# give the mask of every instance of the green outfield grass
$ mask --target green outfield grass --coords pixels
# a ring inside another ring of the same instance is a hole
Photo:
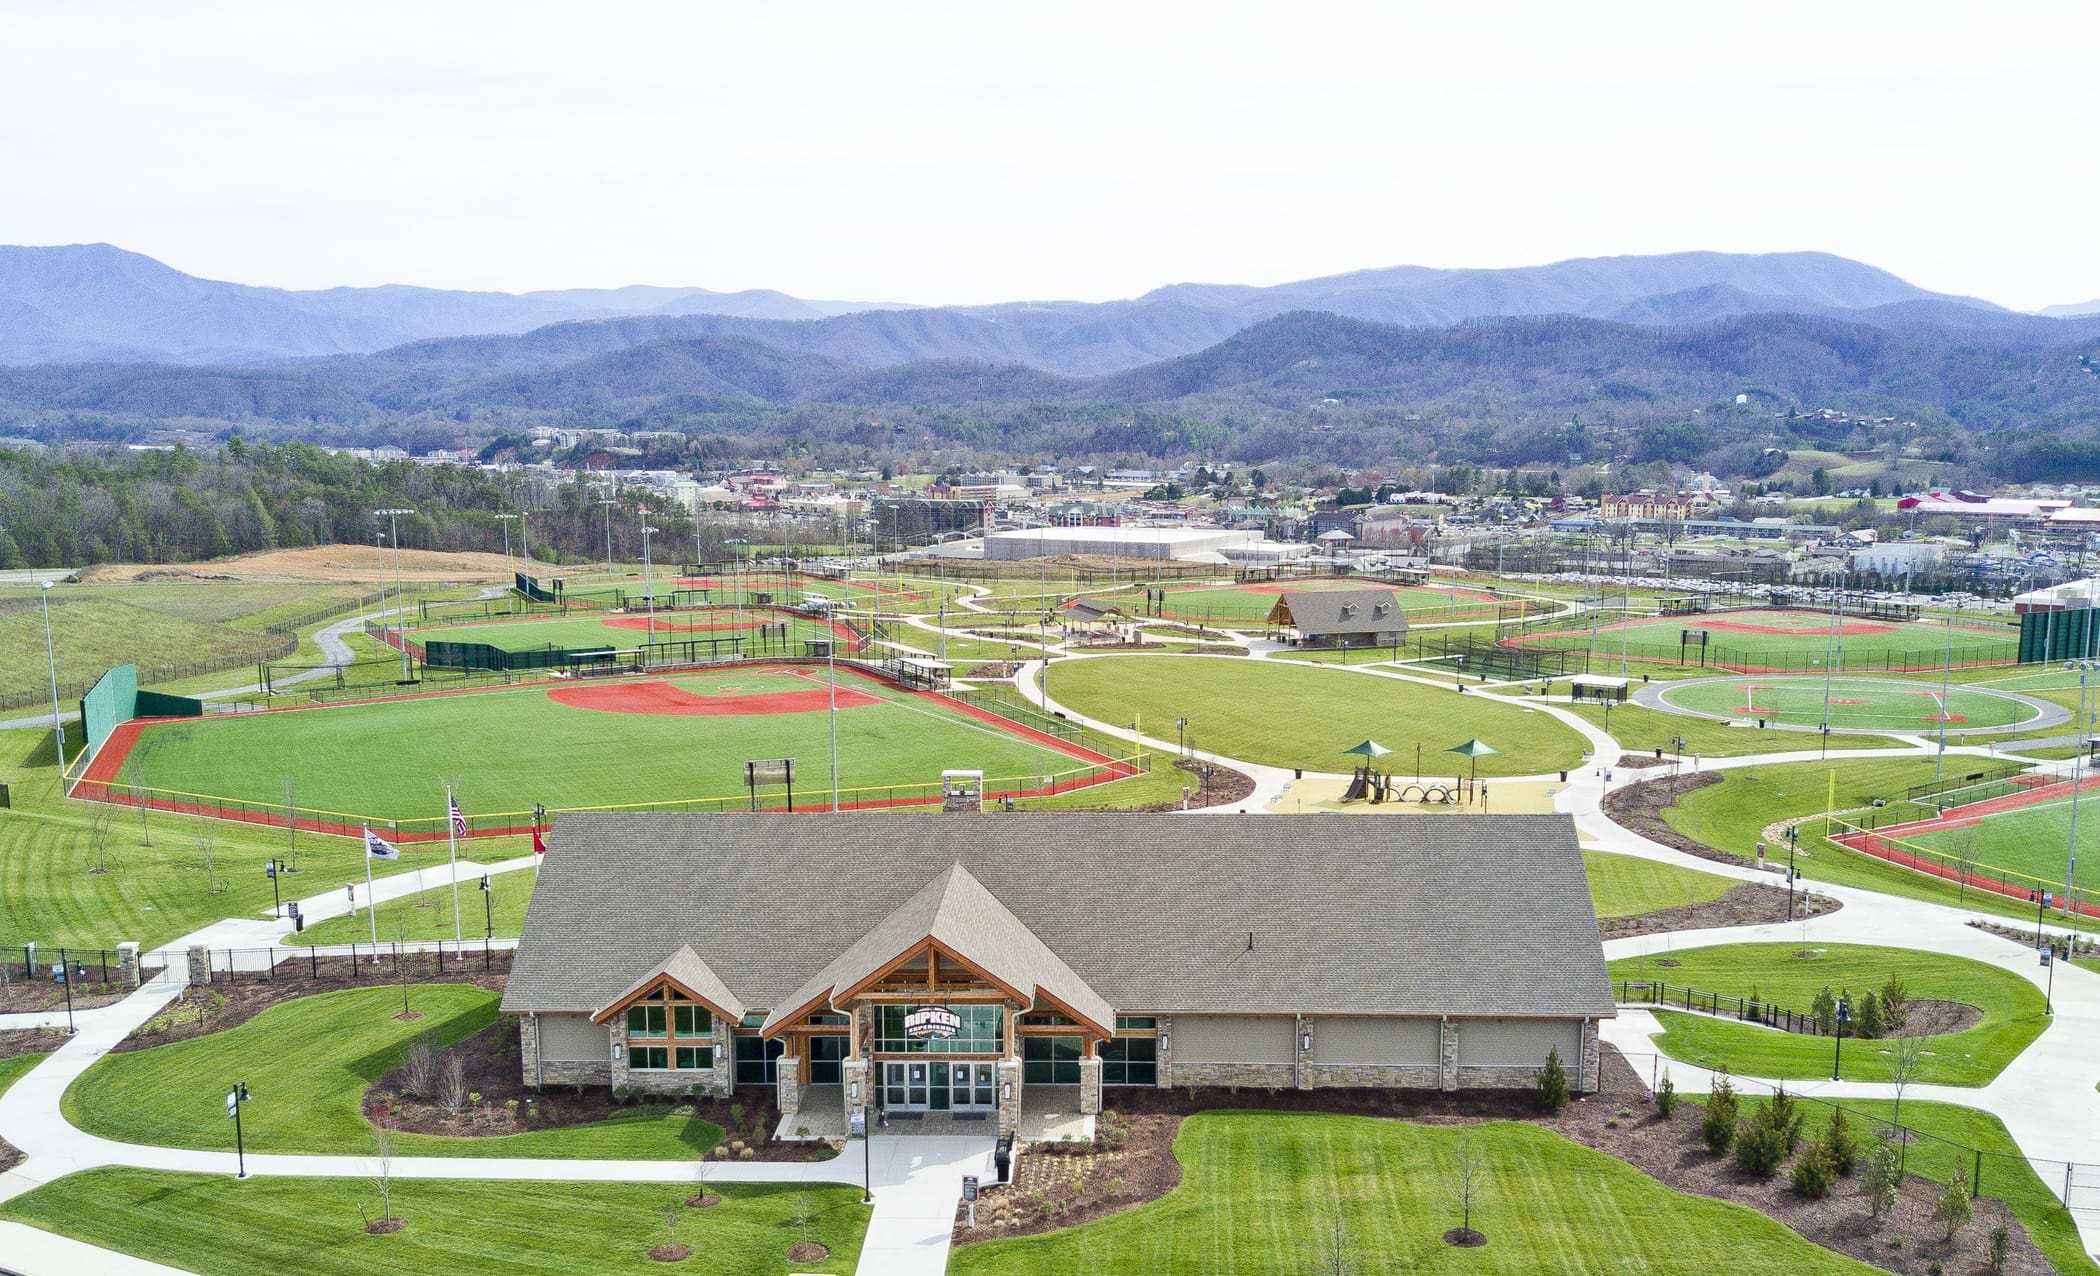
[[[493,938],[515,938],[521,933],[522,923],[536,880],[536,868],[490,875],[492,890],[488,896],[480,889],[480,876],[462,871],[458,892],[459,916],[462,933],[468,942],[489,935],[488,899],[493,898]],[[450,884],[380,904],[376,930],[382,941],[422,941],[451,940],[454,935],[453,891]],[[371,918],[363,915],[335,917],[287,937],[285,942],[294,945],[337,945],[367,942],[373,932]]]
[[[1390,585],[1376,580],[1341,578],[1314,578],[1251,584],[1202,584],[1161,586],[1167,594],[1159,613],[1162,618],[1238,626],[1262,624],[1283,593],[1389,588],[1399,596],[1401,606],[1411,622],[1472,621],[1495,618],[1499,604],[1487,591],[1471,587],[1441,588]],[[1110,594],[1107,600],[1135,615],[1144,605],[1143,588]]]
[[[1833,678],[1738,674],[1727,678],[1694,680],[1670,685],[1660,694],[1664,705],[1693,714],[1733,720],[1764,720],[1792,726],[1820,726],[1825,720],[1826,692],[1828,699],[1827,723],[1835,729],[1938,733],[1943,713],[1948,734],[2025,724],[2040,716],[2034,705],[1970,686],[1950,685],[1943,701],[1940,685],[1924,680]]]
[[[710,1184],[723,1203],[705,1210],[681,1207],[691,1184],[396,1180],[391,1187],[392,1212],[408,1225],[395,1235],[366,1235],[361,1221],[379,1216],[378,1192],[367,1180],[338,1178],[256,1178],[243,1182],[225,1176],[104,1168],[65,1177],[0,1206],[1,1217],[206,1276],[371,1276],[375,1273],[505,1272],[525,1276],[586,1276],[673,1271],[694,1276],[768,1276],[792,1271],[841,1275],[855,1271],[869,1215],[857,1187],[821,1184]],[[789,1264],[785,1255],[803,1234],[795,1219],[806,1196],[810,1209],[809,1237],[831,1251],[821,1264]],[[650,1260],[647,1251],[674,1238],[692,1249],[691,1258],[669,1265]],[[664,1210],[676,1209],[674,1230],[665,1229]]]
[[[548,648],[634,650],[653,642],[660,644],[700,643],[706,655],[709,643],[721,641],[720,652],[727,654],[729,641],[742,634],[747,652],[803,655],[805,642],[825,638],[834,632],[831,627],[808,617],[766,610],[708,609],[656,613],[653,632],[649,627],[649,617],[640,612],[611,615],[581,613],[568,616],[443,625],[409,629],[408,640],[421,645],[436,641],[486,644],[508,652],[538,651]],[[787,638],[761,643],[761,626],[787,624]]]
[[[1722,782],[1684,794],[1664,816],[1672,828],[1705,844],[1749,861],[1765,827],[1788,818],[1822,815],[1834,776],[1837,811],[1865,808],[1877,797],[1892,803],[1880,812],[1884,822],[1930,816],[1931,809],[1903,803],[1906,788],[1935,779],[1935,762],[1930,758],[1833,759],[1829,761],[1766,765],[1727,772]],[[2033,921],[2033,908],[2018,900],[1970,889],[1824,841],[1822,819],[1811,819],[1801,827],[1797,865],[1809,881],[1861,887],[1960,907],[1972,912]],[[1992,780],[2020,771],[2019,764],[1956,755],[1948,760],[1943,774],[1956,777],[1975,773]],[[1786,843],[1773,842],[1767,854],[1777,862],[1786,860]]]
[[[273,905],[272,885],[261,869],[266,860],[283,859],[297,868],[279,881],[286,899],[340,891],[346,882],[364,880],[362,845],[353,839],[301,833],[294,843],[284,831],[154,812],[143,826],[136,811],[59,798],[49,731],[32,729],[0,732],[0,781],[10,785],[12,807],[0,821],[0,942],[37,941],[50,947],[110,948],[129,938],[149,950],[225,917],[265,917]],[[441,843],[408,842],[392,871],[408,871],[446,862],[446,847]],[[475,841],[474,854],[500,859],[530,853],[529,839],[508,837]],[[103,849],[97,850],[93,825],[100,816],[108,817]],[[211,872],[198,834],[210,832]]]
[[[1584,850],[1582,854],[1597,914],[1601,918],[1636,915],[1698,904],[1719,898],[1738,884],[1735,880],[1718,875],[1666,864],[1636,856]]]
[[[1561,705],[1611,734],[1628,752],[1652,754],[1660,748],[1666,757],[1676,757],[1680,738],[1686,767],[1692,766],[1693,757],[1717,758],[1818,748],[1819,737],[1764,729],[1735,727],[1723,722],[1654,710],[1630,703],[1614,706],[1608,715],[1599,704]],[[1894,747],[1896,742],[1888,737],[1855,734],[1833,735],[1828,743],[1832,752]]]
[[[1987,864],[2051,882],[2061,882],[2071,846],[2072,800],[2066,797],[1984,815],[1978,822],[1918,835],[1901,834],[1904,841],[1975,863]],[[2082,896],[2100,889],[2100,796],[2089,788],[2078,795],[2077,868],[2075,883]],[[1954,808],[1949,816],[1962,816],[1962,808]]]
[[[1576,767],[1583,756],[1583,739],[1546,713],[1446,689],[1334,668],[1230,658],[1122,656],[1057,662],[1049,678],[1051,699],[1093,719],[1126,726],[1136,714],[1145,733],[1156,738],[1173,738],[1177,718],[1188,717],[1190,745],[1231,758],[1283,767],[1345,772],[1353,760],[1339,752],[1371,736],[1396,753],[1386,761],[1398,772],[1412,770],[1415,744],[1422,743],[1425,774],[1470,774],[1471,762],[1444,750],[1476,736],[1502,752],[1479,759],[1482,776],[1523,775]]]
[[[1698,648],[1679,646],[1685,629],[1709,632],[1709,662],[1762,669],[1821,672],[1829,650],[1831,621],[1828,612],[1792,609],[1763,609],[1701,615],[1640,618],[1624,623],[1533,632],[1513,641],[1532,647],[1617,653],[1623,644],[1636,659],[1698,662]],[[1910,653],[1899,666],[1928,670],[1940,666],[1947,643],[1947,626],[1929,621],[1877,621],[1854,616],[1842,620],[1840,672],[1862,673],[1886,668],[1897,655]],[[1973,624],[1955,628],[1953,643],[1956,664],[2011,663],[2017,656],[2017,634],[2003,625],[1984,627]]]
[[[225,1118],[223,1094],[230,1079],[245,1079],[253,1096],[242,1117],[247,1150],[370,1155],[373,1137],[361,1103],[366,1088],[403,1063],[411,1042],[427,1031],[444,1045],[496,1023],[499,995],[467,985],[410,985],[407,998],[417,1019],[402,1021],[403,992],[396,986],[384,986],[315,995],[273,1006],[237,1027],[191,1040],[103,1057],[68,1088],[60,1103],[67,1119],[83,1129],[121,1142],[218,1150],[234,1149],[233,1125]],[[652,1104],[613,1119],[580,1126],[481,1138],[396,1134],[395,1152],[407,1156],[590,1158],[698,1160],[721,1139],[720,1127]]]
[[[1735,1276],[1870,1273],[1876,1270],[1811,1244],[1773,1219],[1741,1206],[1672,1191],[1631,1166],[1530,1125],[1501,1122],[1462,1126],[1430,1126],[1350,1116],[1204,1111],[1185,1119],[1173,1148],[1184,1177],[1164,1199],[1063,1231],[963,1246],[949,1260],[952,1276],[1092,1276],[1096,1273],[1146,1273],[1152,1276],[1248,1276],[1333,1270],[1320,1254],[1330,1216],[1339,1209],[1348,1237],[1347,1253],[1367,1272],[1494,1272],[1522,1276],[1550,1272],[1731,1273]],[[1471,1222],[1490,1239],[1479,1249],[1452,1249],[1441,1236],[1460,1222],[1448,1197],[1455,1161],[1468,1140],[1486,1163]]]
[[[386,820],[425,820],[444,815],[443,785],[450,780],[469,815],[529,811],[536,802],[561,810],[647,802],[741,798],[745,759],[796,758],[798,805],[829,800],[830,715],[825,669],[726,670],[670,676],[660,680],[533,685],[282,712],[179,721],[146,728],[140,743],[152,745],[150,785],[163,792],[205,795],[281,810],[284,777],[297,776],[302,809]],[[838,713],[839,783],[845,801],[884,801],[891,786],[936,785],[943,768],[981,768],[987,777],[1030,781],[1086,765],[1068,754],[962,713],[945,700],[908,693],[842,670],[839,693],[851,702]],[[646,695],[651,692],[692,703],[723,696],[800,695],[798,711],[707,716],[602,710],[560,703],[556,695]]]
[[[1609,964],[1613,980],[1656,980],[1726,996],[1757,997],[1771,1005],[1806,1013],[1820,988],[1861,995],[1878,990],[1892,973],[1904,981],[1911,999],[1961,1002],[1981,1010],[1982,1020],[1963,1032],[1924,1038],[1927,1054],[1917,1082],[1971,1087],[1987,1084],[2048,1026],[2042,991],[2015,974],[1975,960],[1922,951],[1863,945],[1786,943],[1724,945],[1671,951],[1676,967],[1659,967],[1654,956],[1624,958]],[[1750,1076],[1793,1079],[1831,1076],[1835,1041],[1700,1015],[1657,1010],[1666,1030],[1656,1043],[1669,1058]],[[1845,1042],[1842,1076],[1853,1081],[1888,1081],[1891,1063],[1887,1042],[1853,1039]]]

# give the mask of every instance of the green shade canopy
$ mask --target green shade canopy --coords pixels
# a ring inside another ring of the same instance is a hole
[[[1473,738],[1446,750],[1473,758],[1500,754],[1498,750],[1477,738]]]
[[[1368,739],[1341,752],[1345,754],[1355,754],[1364,756],[1368,759],[1374,759],[1389,754],[1391,750],[1371,739]]]

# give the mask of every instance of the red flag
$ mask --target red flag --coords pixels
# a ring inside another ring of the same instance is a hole
[[[532,841],[535,854],[545,855],[547,848],[542,836],[539,827],[535,825],[532,830]]]

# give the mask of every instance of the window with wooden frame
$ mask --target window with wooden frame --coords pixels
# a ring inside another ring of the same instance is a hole
[[[711,1070],[714,1061],[713,1014],[707,1007],[683,999],[667,988],[656,989],[626,1008],[626,1022],[630,1070]]]

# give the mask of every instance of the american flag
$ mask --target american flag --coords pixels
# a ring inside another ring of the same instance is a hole
[[[465,836],[467,832],[467,821],[455,797],[448,790],[448,804],[452,829],[455,836]]]

